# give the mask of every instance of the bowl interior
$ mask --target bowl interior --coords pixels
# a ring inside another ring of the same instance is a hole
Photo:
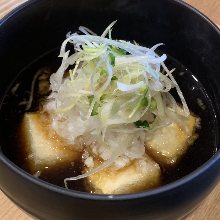
[[[198,16],[182,4],[172,0],[142,1],[137,2],[132,0],[121,1],[117,0],[94,0],[92,4],[85,0],[81,1],[62,1],[40,0],[25,4],[24,9],[17,12],[15,16],[9,16],[1,22],[0,51],[0,59],[2,63],[1,69],[2,73],[0,84],[0,95],[2,99],[0,114],[1,151],[11,160],[20,166],[24,166],[18,156],[19,154],[15,145],[17,138],[15,131],[21,118],[22,109],[17,106],[25,95],[24,91],[29,89],[34,74],[42,67],[53,63],[54,67],[59,66],[58,50],[67,33],[76,31],[80,25],[88,27],[100,35],[105,27],[113,21],[118,20],[113,32],[113,38],[119,39],[132,40],[149,47],[161,42],[165,44],[160,50],[171,56],[167,65],[177,67],[177,73],[185,73],[176,76],[190,109],[201,118],[201,128],[199,132],[199,138],[180,163],[178,171],[167,173],[171,181],[184,176],[197,168],[212,157],[219,148],[219,112],[220,77],[219,73],[220,69],[220,35],[218,30],[205,19]],[[11,96],[11,88],[18,82],[22,82],[20,92],[15,96]],[[206,105],[204,110],[198,104],[199,99]]]

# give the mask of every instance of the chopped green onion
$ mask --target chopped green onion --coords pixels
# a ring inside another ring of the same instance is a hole
[[[153,98],[152,97],[150,108],[153,110],[157,108],[157,103],[155,99]]]
[[[89,101],[89,105],[91,105],[94,98],[94,95],[91,95],[87,97]]]
[[[120,55],[126,55],[126,51],[120,48],[114,47],[115,46],[111,46],[111,50],[117,54]]]
[[[114,68],[115,65],[115,56],[111,53],[109,53],[109,57],[110,63]]]
[[[117,80],[119,79],[115,76],[114,75],[111,79],[113,82],[113,80]]]
[[[139,91],[145,93],[146,92],[146,88],[147,87],[143,86],[139,88]]]
[[[140,104],[141,109],[143,107],[147,107],[148,105],[148,100],[145,96],[141,101]]]
[[[91,113],[91,116],[94,116],[98,114],[98,109],[100,106],[96,101],[93,108],[93,109]]]
[[[100,106],[96,101],[95,103],[92,110],[91,115],[92,116],[99,114],[98,113],[98,109]],[[89,97],[88,95],[89,105],[91,105],[94,99],[94,95],[90,95]]]
[[[148,100],[146,96],[147,92],[148,92],[148,88],[145,87],[143,90],[144,94],[142,99],[141,100],[139,104],[139,109],[145,107],[149,106],[148,105]]]
[[[107,94],[103,94],[100,98],[100,100],[102,103],[107,96]]]
[[[107,76],[108,74],[106,70],[102,68],[100,74],[100,76]]]
[[[134,123],[137,128],[149,128],[149,124],[146,120],[142,121],[143,120],[139,120],[135,122]]]

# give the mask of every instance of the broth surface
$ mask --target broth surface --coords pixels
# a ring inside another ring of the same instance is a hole
[[[176,60],[171,57],[168,57],[167,66],[171,69],[176,68],[174,75],[183,93],[190,110],[198,116],[201,120],[201,128],[197,131],[199,137],[192,146],[190,146],[188,150],[176,167],[172,168],[162,167],[163,177],[162,184],[166,184],[176,180],[188,174],[200,166],[211,157],[218,150],[215,148],[217,139],[215,114],[211,100],[204,87],[193,73]],[[19,125],[24,114],[26,106],[24,104],[29,99],[32,80],[34,75],[40,69],[45,72],[46,75],[56,71],[61,61],[57,57],[58,51],[55,50],[41,57],[37,61],[26,67],[13,83],[5,97],[4,102],[0,111],[2,127],[2,142],[2,148],[5,155],[17,165],[26,171],[30,172],[27,165],[28,158],[25,158],[24,148],[23,150],[22,142],[19,138]],[[70,165],[57,166],[53,168],[47,167],[43,170],[41,170],[41,174],[39,178],[46,181],[59,186],[64,187],[63,179],[80,174],[82,167],[81,163],[78,162]],[[78,180],[69,182],[69,188],[75,190],[86,191],[86,184],[84,180]],[[34,101],[32,107],[28,111],[32,112],[38,110],[39,101],[44,99],[46,93],[40,96],[37,92],[37,86],[35,86]],[[175,91],[171,91],[177,101],[179,102],[178,97]]]

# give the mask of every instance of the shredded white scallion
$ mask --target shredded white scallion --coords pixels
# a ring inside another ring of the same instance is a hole
[[[75,177],[66,178],[64,182],[66,187],[68,181],[76,180],[90,176],[112,165],[118,157],[125,155],[130,159],[143,156],[144,150],[144,137],[148,132],[167,125],[173,120],[180,120],[173,114],[179,114],[176,110],[177,103],[170,93],[171,88],[176,88],[178,94],[182,103],[185,115],[189,116],[189,110],[184,97],[177,83],[172,74],[173,70],[169,70],[164,63],[167,58],[166,54],[158,55],[155,51],[162,43],[157,44],[150,48],[141,46],[135,42],[133,43],[122,40],[113,40],[111,35],[113,26],[117,21],[113,21],[105,30],[101,36],[97,36],[94,32],[87,28],[82,26],[78,27],[81,33],[68,33],[67,38],[62,44],[59,57],[62,57],[62,64],[56,73],[52,74],[50,78],[51,87],[51,94],[45,107],[53,116],[53,127],[60,136],[66,139],[69,143],[76,144],[78,139],[83,139],[83,143],[97,156],[104,162],[100,165],[90,170],[86,173]],[[66,51],[67,44],[73,44],[75,51],[71,56],[70,51]],[[135,145],[131,147],[131,143],[135,143]],[[67,74],[67,69],[70,69]]]

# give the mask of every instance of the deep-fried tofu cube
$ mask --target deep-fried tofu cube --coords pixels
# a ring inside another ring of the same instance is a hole
[[[79,158],[80,156],[79,152],[74,151],[73,147],[65,143],[53,130],[50,126],[50,117],[46,114],[35,112],[37,113],[25,113],[21,126],[21,135],[22,145],[24,146],[26,155],[28,160],[28,165],[31,172],[33,173],[45,167],[50,167],[61,164],[72,162]]]
[[[148,189],[156,187],[160,184],[161,172],[159,165],[151,159],[147,155],[142,159],[138,160],[134,160],[131,164],[125,167],[115,171],[112,167],[107,168],[88,177],[87,176],[87,181],[89,186],[88,189],[96,193],[105,194],[122,194],[139,192]],[[88,172],[88,167],[87,170]]]
[[[181,157],[186,151],[190,145],[194,142],[197,137],[195,131],[198,124],[199,119],[191,115],[189,115],[187,119],[183,120],[182,123],[185,126],[181,126],[175,123],[174,122],[167,126],[160,128],[155,131],[150,135],[150,139],[146,141],[146,145],[147,153],[152,156],[152,158],[160,164],[163,165],[175,165],[175,164]]]

